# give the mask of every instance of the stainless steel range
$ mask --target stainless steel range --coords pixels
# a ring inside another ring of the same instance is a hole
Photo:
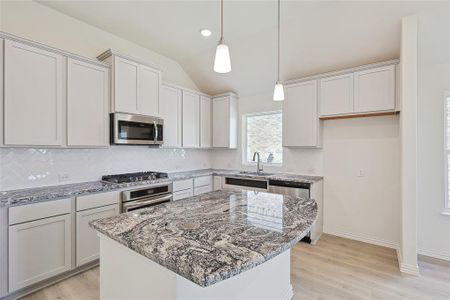
[[[121,203],[121,213],[144,208],[163,203],[168,202],[172,200],[172,183],[156,183],[133,189],[124,191],[122,192]],[[168,174],[159,172],[139,172],[135,173],[131,173],[112,175],[107,175],[102,177],[103,182],[104,181],[116,183],[141,182],[164,178],[168,178]]]

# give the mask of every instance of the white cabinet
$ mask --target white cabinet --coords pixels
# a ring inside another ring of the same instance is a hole
[[[70,214],[66,214],[14,225],[9,227],[9,292],[11,292],[67,271],[71,269],[71,218]]]
[[[357,72],[354,73],[355,83],[355,87],[354,91],[355,95],[355,112],[360,113],[382,111],[391,111],[395,110],[395,100],[396,96],[395,81],[395,65],[381,67]]]
[[[55,53],[9,40],[5,40],[4,55],[4,139],[6,145],[26,145],[59,146],[63,144],[63,119],[64,109],[63,105],[65,100],[64,91],[64,56]]]
[[[320,79],[319,93],[320,113],[321,118],[326,119],[349,116],[356,116],[360,115],[365,116],[372,114],[387,113],[394,113],[396,109],[396,64],[381,65],[376,66],[363,67],[356,71],[345,74]]]
[[[68,69],[67,88],[67,142],[69,146],[105,146],[109,145],[108,118],[109,80],[109,72],[108,68],[76,60],[69,58],[67,65]]]
[[[233,93],[226,93],[228,94],[218,95],[213,97],[213,114],[212,118],[213,122],[213,147],[220,148],[237,148],[238,124],[238,110],[237,95]]]
[[[320,132],[318,112],[317,89],[317,81],[315,80],[285,86],[285,90],[286,98],[283,102],[283,147],[304,147],[309,148],[320,147]]]
[[[187,180],[183,180],[175,181],[173,183],[173,201],[175,201],[191,197],[193,196],[193,179],[185,179]]]
[[[114,79],[114,83],[113,98],[114,96],[113,108],[115,112],[134,113],[138,113],[138,92],[139,64],[120,57],[114,57],[113,75]]]
[[[183,147],[190,148],[198,148],[200,144],[199,133],[200,133],[199,110],[200,109],[199,104],[200,98],[198,94],[191,92],[187,91],[183,91],[182,120],[182,143]]]
[[[222,188],[222,176],[213,176],[213,189],[214,191],[219,190],[223,189]]]
[[[212,125],[212,111],[211,98],[204,96],[200,96],[200,148],[210,148],[212,145],[212,131],[211,133]]]
[[[81,211],[76,212],[76,265],[77,267],[95,260],[99,258],[99,239],[96,231],[89,226],[89,222],[99,219],[112,216],[119,214],[119,204],[110,205]]]
[[[109,50],[96,57],[102,61],[106,61],[112,64],[112,112],[132,113],[151,116],[159,116],[159,101],[161,86],[161,72],[154,68],[147,66],[127,57]]]
[[[199,195],[205,193],[211,192],[213,189],[212,180],[212,176],[200,176],[202,177],[198,177],[194,178],[194,195]]]
[[[353,113],[353,73],[350,74],[347,74],[320,79],[319,94],[320,112],[320,116],[324,116],[344,114]]]
[[[4,142],[3,137],[3,123],[4,125],[3,118],[4,114],[3,113],[3,108],[4,104],[3,97],[4,93],[2,92],[4,91],[3,86],[4,81],[3,80],[3,65],[4,65],[3,61],[4,57],[3,52],[4,47],[3,46],[4,40],[0,38],[0,147],[2,146]],[[1,292],[0,290],[0,294],[1,296]]]
[[[157,70],[144,65],[140,65],[139,80],[139,102],[138,111],[140,114],[152,116],[159,116],[159,101],[161,85],[160,81],[161,77],[160,71]]]
[[[163,85],[162,90],[159,107],[160,107],[160,115],[164,122],[164,142],[163,146],[168,147],[181,147],[182,118],[182,93],[181,89],[172,87],[167,85]]]

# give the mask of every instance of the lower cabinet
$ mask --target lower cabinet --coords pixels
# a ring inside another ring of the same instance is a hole
[[[115,204],[76,212],[76,265],[77,267],[95,260],[99,258],[99,238],[95,230],[89,227],[89,222],[102,218],[117,215],[119,214],[119,205]]]
[[[214,191],[219,190],[223,189],[222,188],[222,176],[213,176],[213,189]]]
[[[17,290],[67,271],[71,269],[71,214],[62,215],[51,217],[9,226],[9,293]]]

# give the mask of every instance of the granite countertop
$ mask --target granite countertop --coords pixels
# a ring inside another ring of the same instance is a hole
[[[101,233],[191,281],[203,287],[211,285],[241,273],[263,263],[290,248],[305,236],[317,217],[317,205],[314,199],[304,199],[270,193],[246,191],[225,191],[221,190],[194,197],[181,201],[171,202],[136,211],[94,221],[89,225]]]
[[[203,176],[213,175],[252,178],[271,179],[300,182],[312,183],[322,179],[320,176],[310,176],[282,173],[263,173],[263,175],[258,175],[246,173],[242,173],[236,170],[212,169],[203,169],[199,170],[169,173],[169,178],[139,182],[123,183],[110,183],[99,181],[50,186],[34,188],[21,189],[6,191],[0,191],[0,207],[9,207],[23,205],[53,200],[63,199],[90,194],[124,189],[141,186],[186,179]]]

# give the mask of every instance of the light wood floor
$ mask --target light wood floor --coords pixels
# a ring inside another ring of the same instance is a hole
[[[328,235],[323,235],[319,242],[316,246],[299,243],[292,251],[291,278],[294,289],[294,299],[393,299],[450,299],[450,264],[446,262],[428,259],[419,261],[421,277],[402,275],[398,269],[396,254],[394,250]],[[28,300],[66,299],[71,300],[94,300],[99,299],[98,283],[99,279],[99,269],[95,268],[24,298]]]

